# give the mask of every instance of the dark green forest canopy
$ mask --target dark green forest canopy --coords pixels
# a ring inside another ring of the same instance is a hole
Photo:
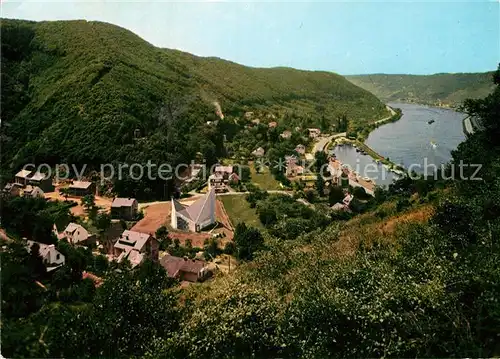
[[[351,82],[371,92],[384,101],[397,101],[417,103],[432,105],[440,105],[457,106],[466,99],[471,98],[475,99],[484,97],[491,93],[494,87],[491,82],[493,72],[486,72],[484,73],[448,73],[429,75],[409,75],[387,74],[354,75],[345,77]]]
[[[216,58],[203,58],[175,50],[156,48],[128,30],[107,23],[79,21],[33,22],[2,19],[1,25],[2,39],[2,168],[8,175],[26,163],[70,163],[96,165],[113,160],[124,162],[167,162],[173,164],[192,159],[198,150],[210,157],[222,155],[222,134],[218,127],[207,128],[206,122],[217,120],[213,102],[219,102],[227,119],[242,116],[245,111],[268,111],[281,119],[291,114],[306,118],[325,117],[333,122],[338,116],[345,115],[354,123],[370,122],[387,114],[385,107],[374,95],[355,86],[341,76],[333,73],[303,71],[286,68],[259,69],[247,67]]]

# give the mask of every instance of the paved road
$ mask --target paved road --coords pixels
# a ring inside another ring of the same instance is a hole
[[[172,201],[169,200],[165,201],[159,201],[147,202],[139,203],[138,208],[142,209],[149,206],[154,205],[170,203]],[[216,194],[217,197],[221,196],[236,195],[245,195],[251,193],[247,191],[245,192],[230,192],[220,193]],[[267,192],[271,194],[283,194],[291,196],[293,196],[293,191],[275,190],[268,190]],[[189,201],[195,200],[203,196],[205,194],[197,193],[190,197],[182,198],[182,200],[191,200]],[[1,236],[1,231],[0,234]]]
[[[374,122],[375,124],[387,121],[388,120],[396,114],[396,113],[391,107],[386,105],[387,110],[391,112],[391,115],[380,120]]]
[[[344,133],[340,133],[326,137],[322,137],[314,144],[312,152],[313,156],[316,152],[323,151],[327,145],[329,143],[335,138],[344,137],[346,136],[346,132],[342,132]]]
[[[293,196],[293,191],[275,190],[268,190],[267,192],[271,194],[283,194],[291,196]],[[239,195],[245,195],[251,193],[247,191],[243,192],[230,192],[220,193],[216,195],[218,196]]]

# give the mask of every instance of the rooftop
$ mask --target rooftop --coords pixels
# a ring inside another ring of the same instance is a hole
[[[206,195],[200,198],[188,207],[184,206],[174,199],[173,200],[174,205],[176,210],[181,214],[191,219],[196,223],[204,222],[212,216],[212,212],[215,211],[215,190],[211,189]]]
[[[160,259],[160,264],[164,267],[167,272],[168,276],[173,278],[178,276],[179,272],[192,273],[198,274],[206,265],[204,261],[177,257],[169,255],[166,255]]]
[[[131,207],[134,203],[136,200],[133,198],[115,198],[112,203],[112,207],[116,207],[114,208],[121,207]]]
[[[114,245],[115,248],[123,249],[125,250],[134,249],[139,251],[143,248],[150,236],[149,234],[143,233],[127,230],[125,230]]]
[[[24,169],[20,171],[14,176],[16,177],[27,178],[31,175],[32,171],[26,170]]]
[[[71,188],[84,189],[88,189],[92,184],[92,182],[82,181],[73,181],[73,183],[68,187]]]
[[[36,181],[40,181],[45,179],[47,175],[37,171],[37,172],[32,175],[29,179],[32,180]]]
[[[224,166],[220,165],[215,167],[215,172],[232,173],[233,171],[233,166]]]

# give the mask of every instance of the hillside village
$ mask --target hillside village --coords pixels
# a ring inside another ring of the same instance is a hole
[[[243,117],[247,130],[255,130],[257,126],[268,128],[269,133],[283,128],[275,147],[271,141],[254,149],[248,157],[222,159],[204,179],[207,170],[202,163],[190,165],[182,181],[176,183],[178,198],[172,197],[170,201],[140,202],[134,198],[110,197],[99,193],[99,181],[83,178],[61,181],[46,177],[43,173],[23,169],[16,173],[12,181],[6,184],[2,192],[4,198],[22,197],[69,203],[72,221],[59,228],[54,222],[52,233],[57,242],[49,244],[36,242],[27,237],[27,249],[37,245],[49,272],[54,271],[65,263],[64,255],[57,250],[57,243],[63,240],[73,246],[89,247],[93,254],[104,256],[108,261],[134,268],[149,260],[160,263],[171,277],[186,283],[205,280],[219,271],[229,271],[231,260],[234,269],[238,261],[235,242],[235,228],[241,222],[248,222],[264,229],[267,224],[259,210],[255,210],[255,197],[262,199],[267,197],[288,198],[313,212],[327,210],[321,215],[343,213],[347,216],[360,211],[374,193],[374,183],[365,181],[335,158],[328,148],[332,143],[346,141],[345,132],[334,136],[322,133],[318,128],[301,128],[297,126],[289,130],[278,124],[276,116],[262,115],[268,121],[261,121],[254,112],[246,112]],[[285,155],[276,162],[276,147]],[[319,163],[326,166],[319,174]]]

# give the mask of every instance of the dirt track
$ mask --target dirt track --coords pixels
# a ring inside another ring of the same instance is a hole
[[[73,215],[78,216],[86,216],[84,209],[81,204],[81,197],[68,196],[68,201],[74,201],[78,203],[78,205],[70,208],[70,210]],[[106,212],[109,212],[112,204],[112,200],[113,199],[99,196],[95,196],[95,204],[101,209]],[[57,188],[55,192],[51,192],[45,193],[45,198],[49,200],[54,200],[65,201],[65,197],[58,192]]]

